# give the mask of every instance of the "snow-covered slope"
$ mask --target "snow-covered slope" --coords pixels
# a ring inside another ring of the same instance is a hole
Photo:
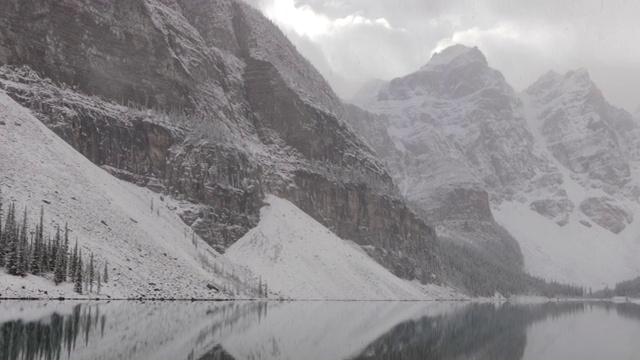
[[[227,250],[225,257],[238,264],[245,266],[255,273],[260,275],[271,291],[285,298],[302,299],[368,299],[372,300],[411,299],[426,299],[443,298],[449,295],[448,291],[432,285],[422,288],[398,278],[373,260],[356,244],[339,238],[326,228],[288,201],[269,195],[266,200],[267,204],[261,211],[261,218],[257,227],[251,230]]]
[[[214,267],[231,269],[231,265],[197,237],[198,248],[192,242],[192,233],[173,211],[178,204],[148,190],[114,178],[78,153],[41,123],[27,110],[0,91],[0,184],[5,202],[14,201],[20,214],[24,206],[29,207],[29,224],[35,223],[41,206],[45,209],[45,229],[52,230],[56,224],[62,226],[68,223],[72,245],[77,240],[85,260],[93,251],[99,270],[108,259],[110,280],[102,289],[102,296],[119,297],[207,298],[225,296],[207,288],[207,283],[221,288],[227,281],[215,273]],[[70,283],[55,287],[50,281],[32,276],[24,278],[10,276],[1,271],[0,276],[0,294],[5,297],[20,296],[76,296]]]

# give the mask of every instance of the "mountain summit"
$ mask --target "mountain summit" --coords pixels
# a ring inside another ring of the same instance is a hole
[[[468,47],[464,45],[458,44],[449,47],[439,52],[434,53],[430,61],[421,69],[427,69],[431,67],[453,64],[458,65],[465,63],[477,61],[487,64],[484,54],[476,47]]]

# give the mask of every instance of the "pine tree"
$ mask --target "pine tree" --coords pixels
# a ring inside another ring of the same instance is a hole
[[[93,283],[95,278],[94,265],[94,255],[92,252],[90,256],[89,271],[89,275],[88,279],[89,283],[89,292],[93,292]]]
[[[42,271],[42,259],[43,251],[42,247],[43,245],[42,241],[43,213],[43,208],[41,208],[40,221],[38,225],[36,226],[35,235],[33,243],[31,262],[30,269],[31,267],[31,273],[35,275],[39,275]]]
[[[23,221],[22,225],[18,239],[17,254],[17,275],[22,276],[26,276],[28,269],[28,239],[27,216],[27,210],[25,206]]]
[[[45,273],[49,271],[49,253],[50,255],[49,246],[50,239],[47,236],[47,240],[43,240],[42,247],[42,260],[41,273]]]
[[[6,234],[6,246],[7,250],[6,259],[6,264],[9,274],[14,275],[18,275],[19,267],[19,258],[18,249],[19,241],[18,236],[19,230],[16,222],[15,215],[15,205],[13,202],[10,206],[9,211],[7,218],[7,222],[5,228]]]
[[[56,233],[54,239],[51,244],[50,257],[50,271],[54,271],[55,273],[56,265],[56,264],[58,260],[58,253],[60,249],[61,239],[60,230],[59,226],[56,226]]]
[[[56,285],[57,285],[65,281],[66,273],[66,269],[64,265],[66,262],[66,252],[63,251],[63,247],[61,244],[60,235],[60,231],[58,227],[56,238],[56,244],[57,250],[55,251],[56,255],[54,271],[54,281]]]
[[[101,288],[101,277],[99,272],[96,274],[97,278],[96,277],[97,285],[97,294],[100,294]]]
[[[83,286],[82,271],[83,267],[82,260],[82,254],[81,250],[80,250],[77,261],[75,271],[75,278],[74,291],[78,293],[78,294],[82,294],[82,284]]]
[[[69,232],[68,225],[69,224],[65,223],[65,227],[64,242],[62,246],[63,261],[62,265],[63,269],[62,268],[63,274],[63,281],[65,282],[67,281],[67,277],[69,264],[69,237],[68,239]]]
[[[75,282],[76,270],[77,263],[78,259],[78,246],[77,239],[76,241],[73,252],[71,255],[71,258],[69,268],[69,279],[73,282]]]
[[[104,283],[108,283],[109,279],[108,270],[108,260],[105,260],[105,263],[103,273],[103,277]]]

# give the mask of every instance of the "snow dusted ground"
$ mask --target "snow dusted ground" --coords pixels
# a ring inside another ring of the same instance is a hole
[[[431,299],[454,298],[454,293],[450,290],[434,286],[426,286],[422,287],[398,278],[372,259],[356,244],[341,239],[289,202],[274,196],[268,196],[266,200],[268,204],[261,211],[261,219],[257,227],[251,230],[227,250],[225,257],[238,264],[245,266],[254,273],[262,275],[262,281],[267,283],[269,290],[284,298],[301,299],[337,299],[341,300],[352,299],[366,300]]]
[[[493,210],[496,220],[508,230],[519,242],[524,258],[526,272],[550,280],[591,287],[595,290],[607,286],[611,288],[619,281],[635,278],[640,272],[640,249],[637,238],[640,233],[640,224],[634,222],[620,234],[616,235],[605,229],[595,226],[588,228],[573,219],[563,227],[558,226],[552,221],[531,210],[527,203],[513,202],[505,202]]]
[[[171,201],[146,189],[118,180],[90,162],[43,125],[27,110],[8,97],[4,92],[0,92],[0,135],[0,184],[5,204],[14,200],[20,217],[26,205],[29,209],[29,225],[34,226],[42,205],[45,212],[45,229],[52,232],[55,225],[69,225],[71,246],[77,240],[86,264],[92,251],[95,255],[95,262],[100,272],[108,259],[110,281],[102,287],[101,297],[124,298],[144,296],[162,298],[211,298],[227,296],[206,287],[209,283],[221,289],[223,284],[231,284],[228,280],[214,272],[214,264],[230,273],[232,265],[200,240],[197,249],[192,243],[192,234],[178,216],[168,208]],[[50,281],[40,277],[30,276],[23,278],[11,276],[0,270],[0,297],[78,297],[69,283],[56,286]],[[250,277],[237,268],[234,273]],[[152,201],[155,208],[151,212]]]
[[[562,175],[563,182],[561,187],[576,207],[571,213],[567,224],[562,227],[531,209],[529,203],[536,199],[537,193],[522,193],[513,201],[506,201],[498,205],[492,204],[492,211],[498,223],[505,227],[518,241],[523,253],[526,271],[542,278],[599,289],[607,286],[611,288],[618,282],[638,277],[640,270],[640,221],[634,221],[617,235],[597,225],[578,209],[578,205],[589,197],[608,196],[602,189],[585,187],[578,182],[572,172],[563,165],[550,153],[545,145],[546,141],[540,132],[540,126],[536,121],[528,96],[521,95],[524,105],[523,114],[528,120],[528,124],[537,145],[536,150],[552,162]],[[637,220],[640,216],[640,204],[621,198],[617,200],[634,214]],[[584,223],[591,224],[588,228]]]

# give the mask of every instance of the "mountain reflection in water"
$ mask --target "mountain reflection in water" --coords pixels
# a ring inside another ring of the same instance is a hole
[[[615,304],[602,302],[555,302],[535,304],[418,302],[94,302],[83,303],[2,301],[0,305],[0,359],[182,359],[189,360],[234,359],[559,359],[640,358],[640,306],[632,303]]]

